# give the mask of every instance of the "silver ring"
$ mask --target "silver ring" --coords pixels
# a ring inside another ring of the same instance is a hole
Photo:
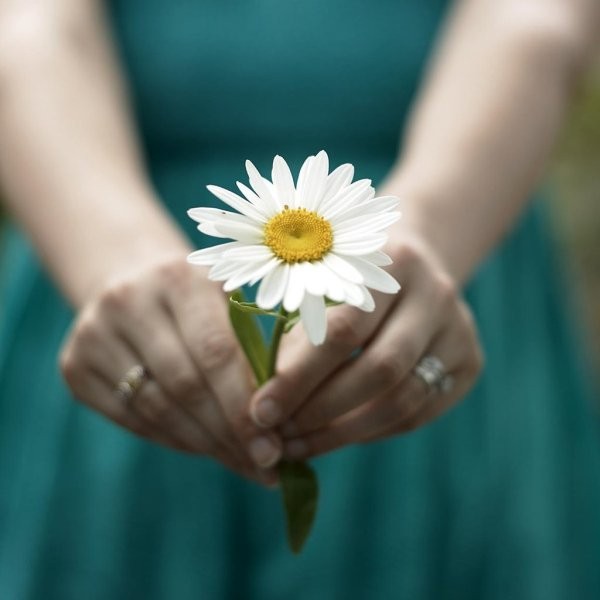
[[[128,370],[120,381],[116,385],[114,392],[118,399],[126,403],[132,400],[149,376],[147,370],[141,365],[135,365]]]
[[[416,376],[424,382],[430,392],[438,392],[447,393],[451,391],[454,385],[454,379],[451,375],[447,374],[444,365],[440,359],[432,355],[426,356],[418,363],[413,372]]]

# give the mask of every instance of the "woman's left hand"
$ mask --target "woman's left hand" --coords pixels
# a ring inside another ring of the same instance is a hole
[[[311,345],[301,327],[297,327],[283,338],[278,364],[277,375],[256,392],[251,403],[251,415],[257,424],[266,428],[279,427],[286,441],[285,456],[295,461],[324,453],[349,444],[372,441],[416,429],[434,419],[461,399],[473,385],[482,367],[483,360],[476,329],[470,310],[461,298],[455,283],[440,265],[427,245],[420,240],[404,238],[385,249],[394,261],[389,270],[403,286],[398,295],[375,294],[375,311],[367,313],[346,305],[328,309],[328,328],[325,343],[316,347]],[[425,355],[437,357],[454,382],[449,392],[429,386],[413,372]]]

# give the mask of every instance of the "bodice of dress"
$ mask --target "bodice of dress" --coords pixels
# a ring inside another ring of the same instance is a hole
[[[287,154],[291,162],[325,147],[335,162],[352,159],[358,163],[379,156],[389,162],[397,152],[398,140],[447,0],[381,0],[366,2],[359,0],[115,0],[110,3],[115,30],[130,84],[137,115],[150,164],[178,161],[178,157],[219,158],[225,161],[242,152],[260,162],[261,155]]]

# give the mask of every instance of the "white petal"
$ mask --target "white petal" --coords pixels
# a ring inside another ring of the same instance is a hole
[[[334,242],[341,243],[352,241],[359,243],[378,237],[384,237],[387,235],[383,232],[374,233],[370,232],[361,232],[347,231],[342,234],[334,234]]]
[[[271,249],[263,245],[249,245],[245,244],[226,250],[224,257],[227,259],[234,259],[234,260],[247,262],[259,259],[263,259],[272,258],[273,256]]]
[[[347,256],[350,255],[360,255],[372,252],[381,248],[387,242],[387,235],[383,234],[376,235],[352,241],[349,240],[341,242],[335,241],[332,249],[335,253]]]
[[[363,302],[358,308],[366,312],[372,312],[375,308],[375,302],[372,295],[369,291],[365,286],[361,286],[363,294],[365,298]]]
[[[276,306],[282,299],[285,292],[288,281],[289,273],[289,264],[283,263],[276,267],[265,276],[260,285],[256,297],[256,304],[263,309],[270,309]]]
[[[283,204],[281,203],[279,198],[276,192],[276,189],[274,185],[271,181],[264,177],[263,176],[263,181],[265,185],[269,191],[271,195],[275,200],[278,206],[280,206],[282,210],[283,208]]]
[[[247,186],[241,182],[237,181],[236,184],[246,199],[254,205],[258,207],[260,206],[266,209],[265,203],[261,199],[256,193]]]
[[[361,203],[368,201],[374,196],[374,189],[371,185],[371,181],[367,179],[363,179],[354,182],[350,185],[342,189],[326,203],[322,203],[319,209],[319,213],[326,218],[330,220],[343,211]]]
[[[194,220],[200,223],[205,222],[210,222],[214,223],[231,221],[239,223],[243,223],[254,226],[260,227],[261,223],[242,214],[211,207],[201,207],[188,210],[188,215]]]
[[[364,280],[360,272],[351,264],[343,258],[335,254],[330,252],[321,259],[327,267],[337,275],[342,278],[355,283],[362,284]]]
[[[345,259],[357,268],[364,277],[364,284],[373,289],[386,293],[395,293],[399,291],[400,287],[399,283],[386,271],[358,257],[349,256]]]
[[[343,188],[347,186],[351,183],[354,173],[354,167],[350,164],[342,164],[329,174],[326,183],[325,188],[321,202],[323,203],[334,196]]]
[[[305,207],[309,210],[315,210],[319,204],[324,191],[328,173],[329,160],[326,152],[322,149],[309,164],[303,179],[298,181],[298,195],[296,200],[300,202],[299,206]]]
[[[251,161],[247,160],[246,163],[246,167],[251,186],[263,202],[266,209],[266,214],[271,214],[272,210],[278,211],[282,208],[277,200],[273,197],[269,188],[265,183],[265,181]]]
[[[392,259],[388,255],[383,252],[379,251],[375,251],[361,256],[362,259],[372,263],[377,266],[387,266],[393,263]]]
[[[276,268],[282,263],[281,259],[277,258],[278,257],[273,257],[271,263],[263,270],[258,271],[247,283],[251,286],[255,284],[264,277],[269,274],[272,270]]]
[[[304,190],[306,186],[306,178],[313,161],[315,160],[315,156],[308,156],[305,160],[299,172],[296,188],[295,201],[295,207],[304,207],[304,199],[302,195],[302,190]]]
[[[323,343],[325,339],[327,326],[326,317],[326,309],[324,300],[322,296],[318,296],[306,293],[300,307],[300,315],[303,326],[311,343],[315,345],[319,345]]]
[[[326,275],[327,288],[325,295],[330,299],[336,302],[341,302],[345,301],[346,294],[345,293],[343,283],[339,276],[324,263],[320,263]]]
[[[395,222],[400,218],[400,213],[396,211],[389,212],[367,216],[361,216],[350,219],[334,227],[334,235],[342,235],[346,233],[353,233],[359,235],[366,233],[376,233],[385,229]]]
[[[199,224],[197,228],[198,230],[207,235],[220,238],[226,238],[231,237],[223,234],[215,229],[214,223],[210,222],[204,222]]]
[[[192,264],[201,265],[212,265],[216,261],[221,259],[226,251],[237,248],[244,247],[244,245],[239,242],[228,242],[223,244],[202,249],[193,252],[187,257],[187,261]]]
[[[345,302],[351,305],[359,307],[364,303],[365,299],[364,286],[347,281],[340,280],[344,288],[345,298]]]
[[[381,197],[376,197],[343,210],[337,214],[334,219],[331,219],[332,224],[340,224],[346,220],[357,216],[378,214],[389,211],[398,206],[399,202],[399,199],[393,196],[385,196]]]
[[[289,274],[289,278],[283,301],[283,305],[286,311],[292,312],[298,309],[301,303],[305,293],[305,287],[303,273],[302,269],[296,264],[290,265]]]
[[[267,221],[266,211],[262,210],[260,206],[251,203],[232,192],[219,186],[209,185],[206,187],[212,194],[234,209],[252,219],[263,223]]]
[[[223,287],[224,291],[229,292],[247,283],[251,280],[255,280],[256,281],[261,278],[274,268],[279,264],[279,259],[272,259],[256,263],[247,264],[230,278],[226,282]]]
[[[327,285],[327,277],[329,272],[325,270],[320,262],[305,262],[300,264],[302,264],[304,268],[305,283],[306,291],[310,294],[322,296],[326,295]]]
[[[293,208],[295,199],[295,190],[293,178],[287,162],[280,156],[278,155],[274,157],[272,172],[272,179],[280,204],[287,205]]]
[[[250,244],[257,244],[263,241],[263,231],[259,228],[255,226],[241,223],[231,222],[219,222],[218,224],[214,224],[215,229],[222,234],[227,237]]]
[[[242,263],[235,261],[220,261],[212,266],[208,275],[209,279],[216,281],[222,281],[226,280],[238,272],[244,269],[248,266],[247,263]]]

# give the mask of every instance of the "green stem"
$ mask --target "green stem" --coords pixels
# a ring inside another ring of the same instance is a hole
[[[267,379],[271,378],[275,375],[275,371],[278,351],[281,339],[287,320],[288,313],[281,304],[279,312],[280,318],[276,319],[270,346],[268,369],[267,370]]]

